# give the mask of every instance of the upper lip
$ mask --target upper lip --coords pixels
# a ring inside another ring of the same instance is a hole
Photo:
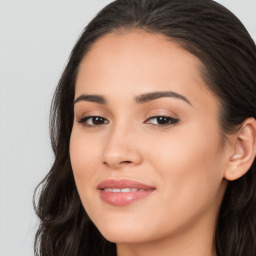
[[[151,190],[155,189],[155,187],[132,180],[126,179],[117,180],[113,179],[108,179],[103,181],[98,184],[97,189],[102,190],[106,188],[117,188],[121,189],[126,188],[135,188],[140,189]]]

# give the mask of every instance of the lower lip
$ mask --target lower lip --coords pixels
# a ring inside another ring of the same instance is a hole
[[[154,190],[150,190],[131,192],[111,192],[103,190],[100,190],[100,195],[102,200],[107,203],[116,206],[125,206],[130,204],[135,201],[142,199],[150,195]]]

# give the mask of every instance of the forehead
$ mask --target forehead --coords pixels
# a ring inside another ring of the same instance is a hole
[[[135,71],[131,69],[136,66],[139,73],[143,70],[149,70],[149,68],[160,69],[164,69],[164,65],[169,70],[174,67],[171,63],[177,66],[180,62],[181,63],[188,68],[189,65],[198,75],[200,77],[199,71],[203,66],[201,62],[198,58],[182,48],[175,42],[163,35],[155,33],[151,33],[141,30],[130,30],[126,31],[118,31],[105,35],[97,40],[90,49],[83,59],[80,66],[88,66],[92,67],[97,64],[97,68],[100,69],[100,64],[104,64],[105,68],[114,64],[118,64],[121,66],[126,66],[126,73],[130,71]],[[157,65],[161,63],[161,66]]]
[[[202,77],[201,71],[203,66],[199,59],[163,35],[137,30],[132,31],[120,31],[109,34],[102,37],[95,42],[80,64],[76,85],[76,97],[83,93],[94,93],[110,95],[117,97],[142,94],[151,91],[162,90],[166,91],[171,90],[181,94],[186,94],[192,101],[197,102],[199,94],[207,94],[215,100]]]

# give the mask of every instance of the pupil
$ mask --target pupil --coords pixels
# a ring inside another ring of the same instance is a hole
[[[104,124],[104,119],[100,117],[95,117],[93,118],[93,122],[95,125],[99,125]]]
[[[159,117],[157,118],[158,124],[165,124],[169,122],[169,121],[168,117]]]

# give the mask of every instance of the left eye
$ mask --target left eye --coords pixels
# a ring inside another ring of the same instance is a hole
[[[90,127],[94,126],[98,126],[106,124],[110,123],[109,122],[108,120],[100,116],[89,116],[87,117],[83,117],[83,118],[79,120],[79,124],[80,123],[86,126]]]
[[[179,120],[175,118],[168,116],[153,116],[155,117],[151,117],[146,120],[145,123],[149,123],[149,124],[161,126],[165,126],[177,123]]]

